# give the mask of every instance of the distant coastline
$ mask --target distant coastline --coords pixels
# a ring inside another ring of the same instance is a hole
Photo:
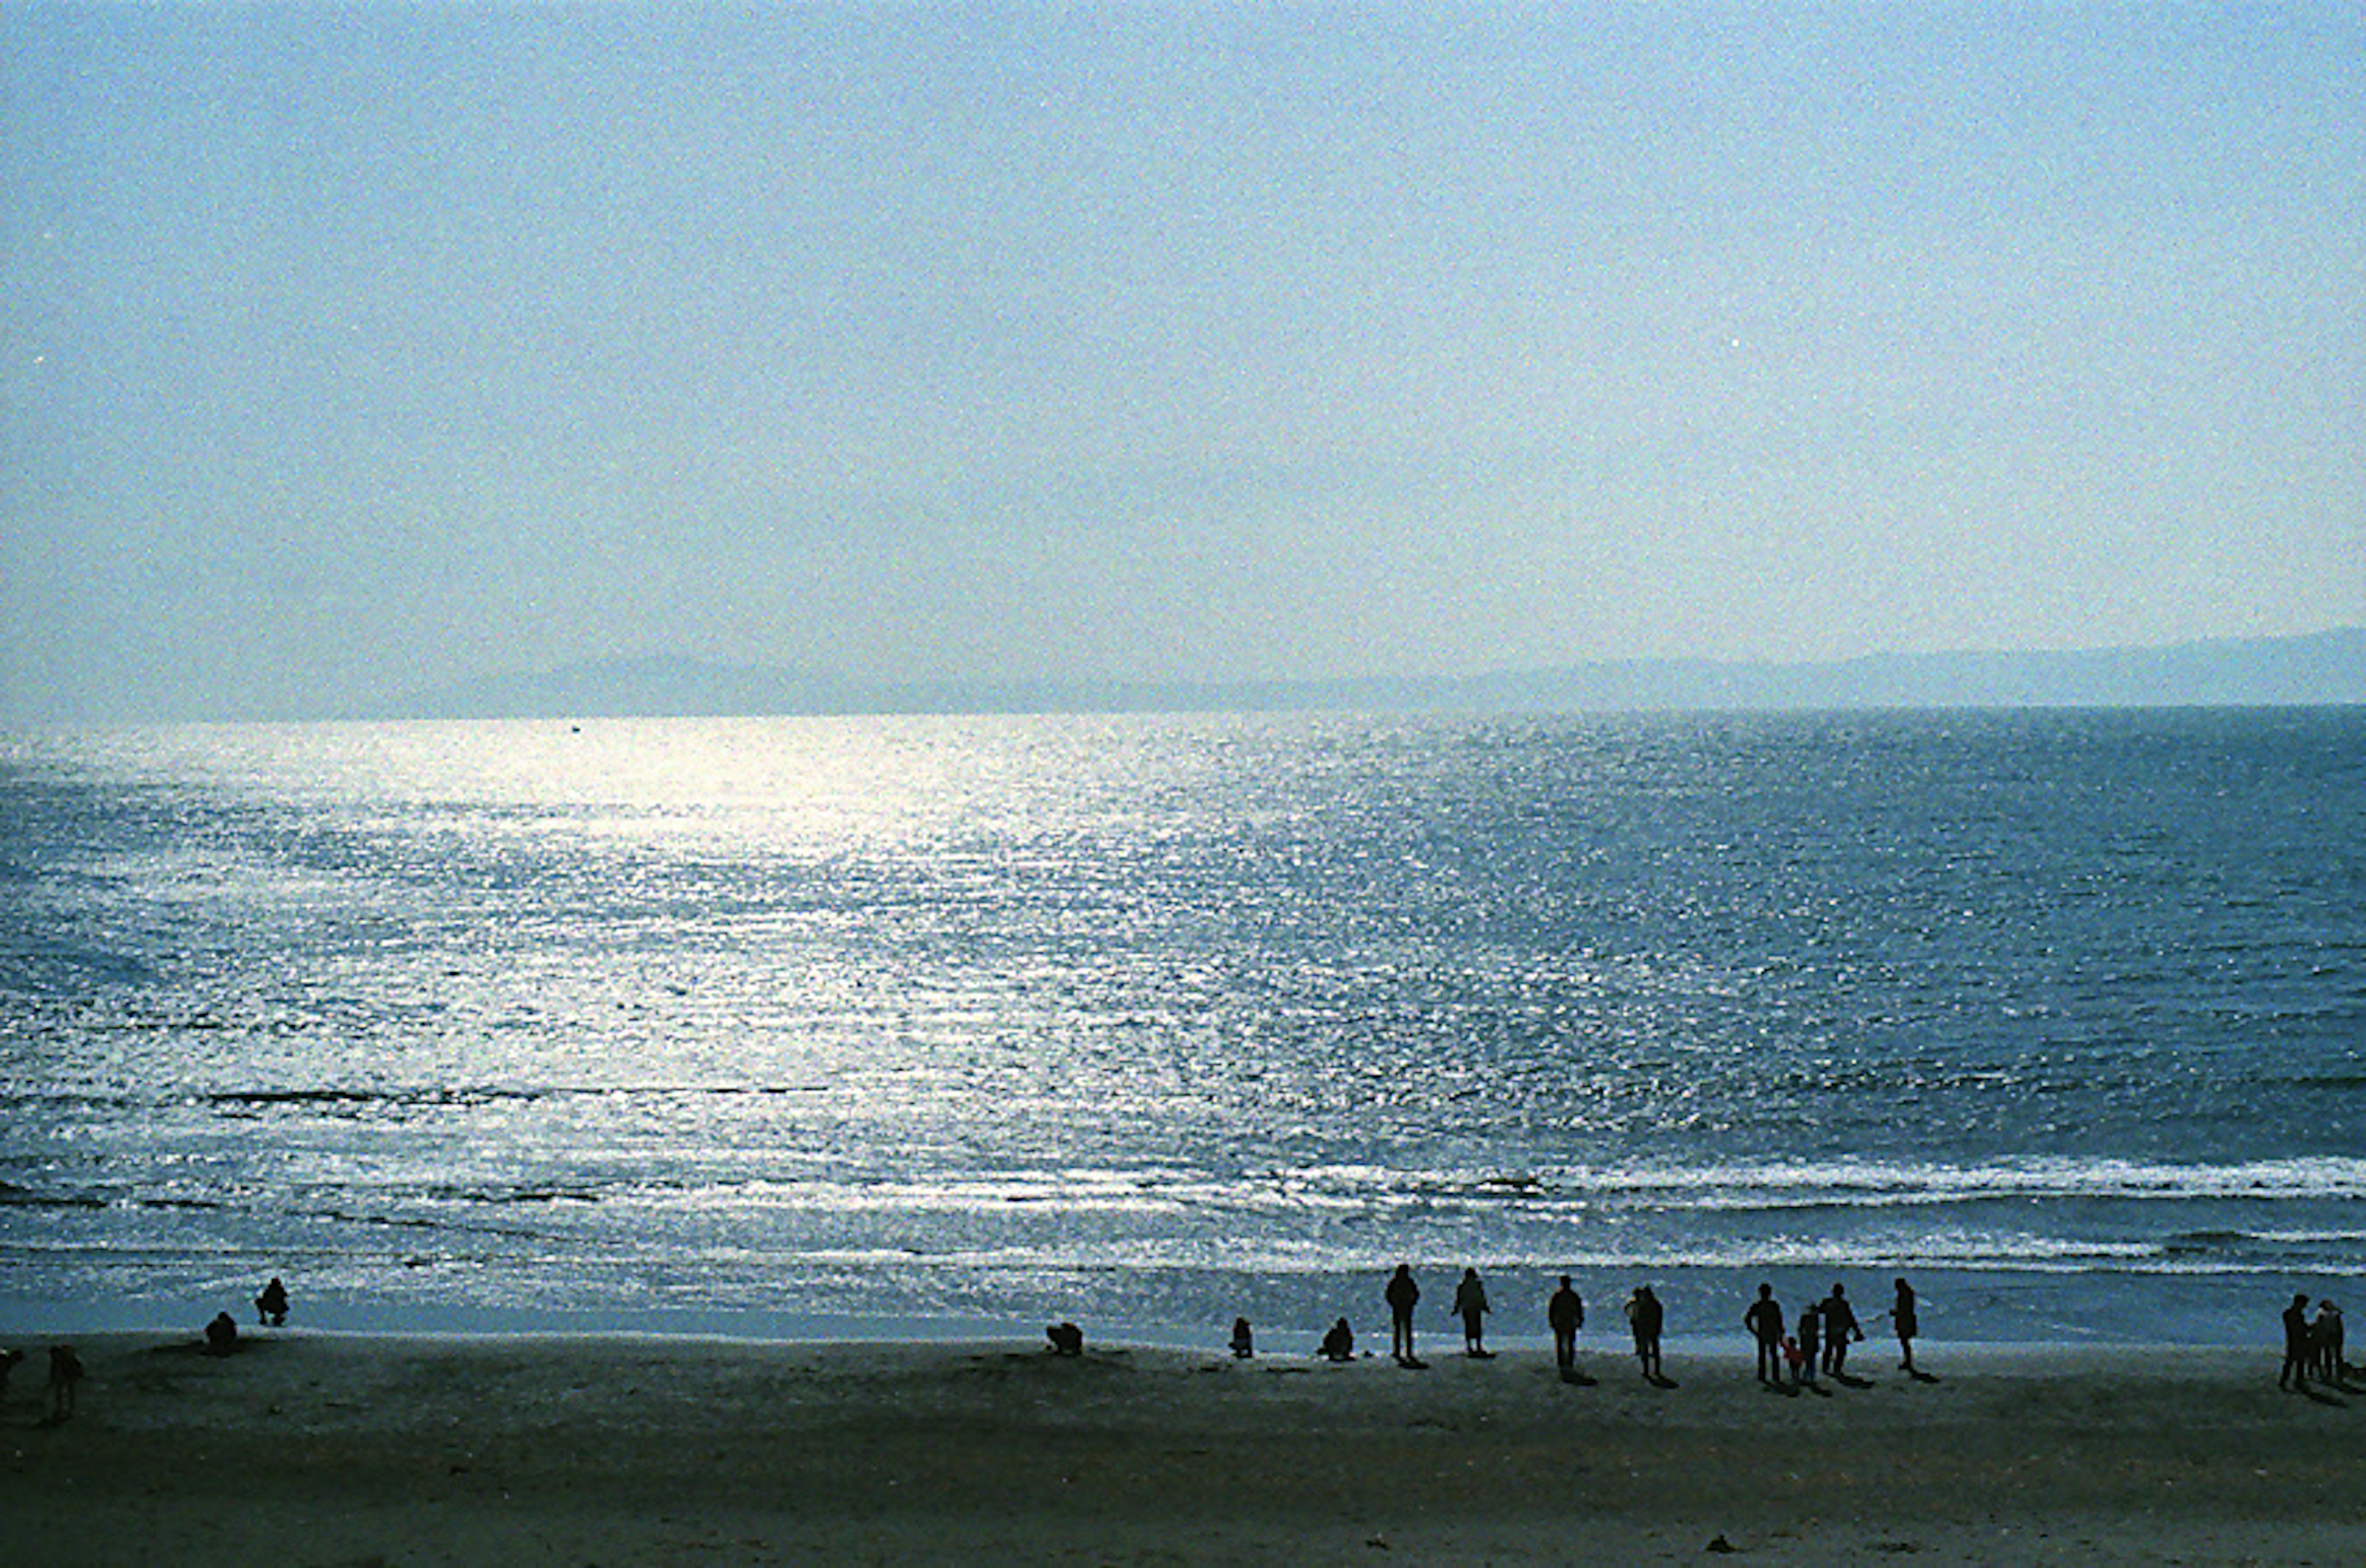
[[[342,716],[370,718],[535,718],[764,715],[1292,712],[1635,712],[1859,710],[1890,708],[2028,708],[2349,705],[2366,704],[2366,626],[2284,637],[2198,641],[2160,647],[2035,653],[1878,654],[1838,661],[1784,663],[1671,659],[1592,661],[1549,669],[1463,676],[1315,681],[1131,682],[1052,677],[1031,680],[886,680],[664,656],[580,662],[544,671],[506,673],[406,694]]]

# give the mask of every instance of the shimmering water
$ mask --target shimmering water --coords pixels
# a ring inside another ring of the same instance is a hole
[[[1388,1265],[1488,1271],[1513,1338],[1561,1269],[1598,1302],[1655,1280],[1679,1329],[1737,1333],[1741,1289],[1763,1274],[1792,1297],[1846,1277],[1876,1303],[1900,1269],[1924,1284],[1927,1331],[1966,1337],[2272,1337],[2280,1292],[2359,1293],[2366,1238],[2366,710],[1534,719],[776,719],[118,729],[0,741],[0,1327],[54,1318],[198,1323],[280,1272],[313,1323],[800,1327],[1081,1322],[1214,1337],[1239,1310],[1289,1337],[1350,1311],[1372,1318]]]

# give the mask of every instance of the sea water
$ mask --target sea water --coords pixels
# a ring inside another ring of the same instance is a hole
[[[1899,1274],[1917,1281],[1932,1338],[2272,1341],[2288,1292],[2358,1297],[2366,1269],[2366,709],[1565,717],[862,717],[118,728],[17,735],[0,747],[0,1326],[196,1325],[282,1275],[303,1323],[349,1327],[629,1327],[750,1334],[1023,1332],[1068,1317],[1098,1334],[1217,1344],[1240,1313],[1276,1348],[1304,1347],[1337,1314],[1378,1328],[1381,1278],[1401,1259],[1428,1281],[1431,1332],[1463,1266],[1488,1277],[1501,1341],[1538,1337],[1553,1275],[1572,1273],[1605,1333],[1633,1284],[1656,1284],[1676,1336],[1734,1337],[1752,1285],[1799,1302],[1845,1280],[1869,1316]]]

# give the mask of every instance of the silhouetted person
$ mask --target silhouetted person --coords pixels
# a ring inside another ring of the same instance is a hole
[[[0,1400],[4,1400],[11,1375],[15,1368],[25,1359],[25,1353],[20,1349],[11,1348],[0,1351]]]
[[[1812,1303],[1801,1310],[1796,1325],[1797,1338],[1802,1359],[1798,1369],[1800,1382],[1811,1386],[1816,1383],[1821,1344],[1821,1314],[1817,1305]]]
[[[1758,1297],[1746,1311],[1742,1323],[1752,1334],[1756,1348],[1756,1374],[1759,1382],[1780,1384],[1784,1375],[1781,1353],[1785,1325],[1782,1310],[1774,1299],[1771,1283],[1758,1286]]]
[[[2311,1347],[2317,1377],[2324,1381],[2336,1383],[2343,1380],[2346,1371],[2345,1337],[2340,1309],[2330,1301],[2320,1301],[2311,1331]]]
[[[1230,1345],[1233,1355],[1237,1359],[1251,1359],[1255,1353],[1252,1330],[1248,1320],[1245,1316],[1235,1317],[1232,1331]]]
[[[272,1326],[284,1326],[288,1309],[288,1296],[282,1280],[277,1276],[272,1277],[254,1301],[261,1323]]]
[[[1399,1264],[1388,1283],[1384,1294],[1391,1314],[1391,1337],[1392,1353],[1400,1362],[1413,1362],[1415,1359],[1414,1338],[1414,1314],[1420,1292],[1407,1265]]]
[[[1453,1311],[1462,1319],[1467,1356],[1483,1359],[1489,1356],[1483,1346],[1483,1318],[1491,1310],[1480,1275],[1474,1268],[1467,1268],[1457,1290]]]
[[[1345,1362],[1352,1359],[1354,1351],[1353,1335],[1347,1319],[1343,1316],[1336,1320],[1321,1342],[1320,1352],[1325,1359],[1335,1362]]]
[[[227,1312],[220,1312],[206,1326],[204,1333],[207,1353],[218,1356],[227,1356],[237,1348],[238,1331],[236,1323]]]
[[[1081,1356],[1083,1348],[1083,1335],[1079,1326],[1071,1322],[1048,1325],[1045,1330],[1050,1346],[1054,1353],[1064,1356]]]
[[[1643,1376],[1655,1381],[1662,1375],[1661,1340],[1663,1325],[1663,1310],[1650,1285],[1637,1286],[1625,1307],[1629,1321],[1637,1356]]]
[[[1913,1341],[1919,1332],[1918,1306],[1916,1293],[1906,1279],[1900,1277],[1895,1280],[1895,1296],[1890,1314],[1901,1353],[1900,1368],[1911,1373],[1915,1371],[1913,1357]]]
[[[2282,1315],[2285,1337],[2285,1354],[2279,1378],[2279,1388],[2305,1388],[2311,1334],[2307,1315],[2309,1298],[2305,1293],[2296,1293]]]
[[[1795,1390],[1800,1386],[1805,1370],[1809,1364],[1809,1357],[1796,1337],[1786,1335],[1780,1340],[1780,1348],[1784,1363],[1787,1371],[1790,1386]]]
[[[1842,1377],[1849,1346],[1852,1339],[1861,1340],[1864,1336],[1851,1304],[1847,1302],[1843,1284],[1835,1281],[1831,1294],[1821,1304],[1824,1371],[1836,1379]]]
[[[49,1352],[49,1369],[50,1420],[52,1424],[62,1423],[73,1414],[76,1406],[78,1386],[84,1375],[84,1368],[74,1348],[69,1345],[51,1346]]]
[[[1547,1316],[1553,1338],[1557,1365],[1564,1378],[1574,1372],[1576,1334],[1583,1324],[1583,1305],[1582,1298],[1573,1288],[1571,1276],[1560,1275],[1558,1288],[1549,1300]]]

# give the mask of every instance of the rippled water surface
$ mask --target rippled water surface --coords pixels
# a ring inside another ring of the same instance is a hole
[[[1932,1326],[1977,1337],[2133,1332],[2164,1312],[2198,1325],[2288,1285],[2335,1291],[2366,1264],[2366,712],[2337,711],[1601,719],[760,719],[105,730],[0,741],[0,1237],[4,1318],[100,1305],[194,1325],[278,1271],[317,1315],[771,1325],[794,1317],[1224,1325],[1237,1309],[1293,1333],[1358,1303],[1388,1264],[1481,1265],[1515,1298],[1570,1269],[1599,1297],[1649,1278],[1718,1333],[1740,1278],[1924,1277]]]

